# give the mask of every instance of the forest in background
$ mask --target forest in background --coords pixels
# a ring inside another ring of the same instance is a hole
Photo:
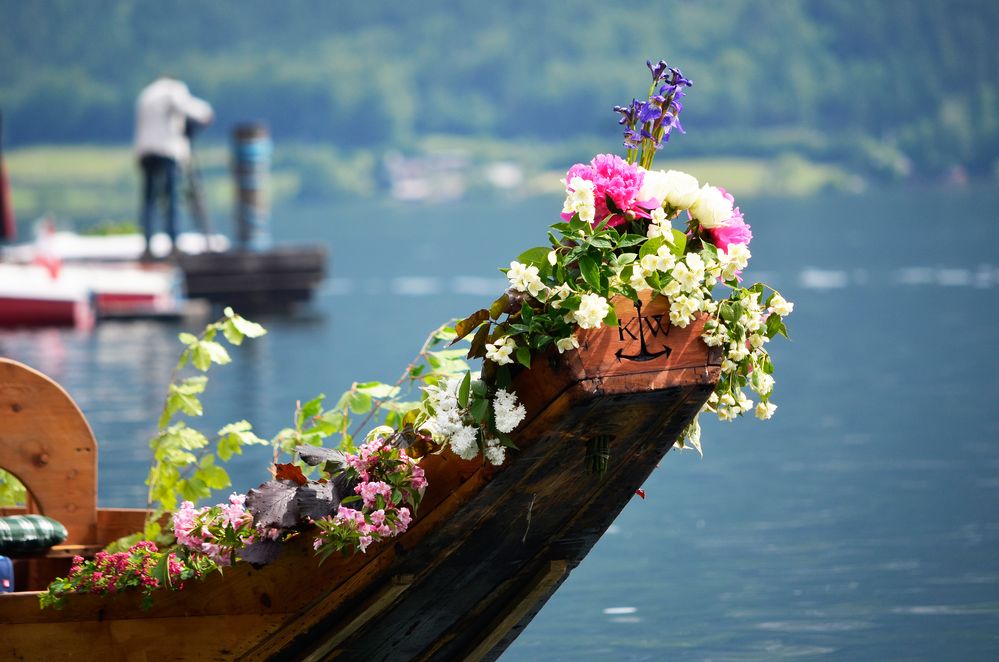
[[[218,122],[206,133],[205,142],[223,143],[232,124],[252,118],[268,122],[277,142],[303,146],[295,157],[305,169],[325,159],[351,165],[316,185],[358,191],[371,183],[339,182],[389,150],[412,153],[433,144],[508,145],[497,154],[519,154],[551,169],[621,146],[613,107],[643,93],[647,84],[646,58],[666,58],[695,82],[684,105],[683,124],[691,136],[676,136],[669,146],[671,158],[734,156],[836,164],[871,181],[934,179],[956,171],[986,178],[999,175],[999,3],[973,0],[772,0],[632,1],[625,6],[590,0],[565,2],[424,0],[415,3],[236,0],[143,2],[139,0],[5,0],[0,3],[0,100],[7,147],[78,144],[123,146],[131,140],[135,94],[160,72],[177,76],[216,107]]]

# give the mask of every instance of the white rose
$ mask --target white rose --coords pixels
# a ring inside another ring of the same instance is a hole
[[[684,172],[674,170],[670,170],[665,173],[663,185],[667,191],[663,200],[675,209],[681,210],[690,208],[698,198],[699,184],[696,178]]]
[[[729,199],[717,188],[706,184],[699,190],[697,199],[690,207],[690,212],[703,228],[711,229],[722,226],[733,215],[733,202]]]

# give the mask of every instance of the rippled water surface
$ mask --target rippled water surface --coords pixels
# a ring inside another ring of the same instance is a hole
[[[671,453],[644,486],[648,496],[633,502],[502,659],[626,660],[919,659],[999,660],[999,428],[996,342],[999,338],[999,194],[964,191],[929,195],[900,193],[740,201],[755,236],[750,278],[764,278],[797,304],[789,323],[793,341],[771,345],[778,376],[775,420],[706,425],[704,457]],[[290,318],[263,318],[271,334],[234,351],[236,361],[211,376],[204,429],[212,430],[231,420],[248,417],[265,436],[290,423],[295,401],[324,392],[334,397],[354,379],[394,379],[434,325],[489,301],[504,285],[495,269],[544,238],[544,229],[561,208],[558,199],[478,205],[418,206],[326,204],[275,210],[274,231],[280,239],[326,241],[332,252],[332,276],[312,310]],[[0,332],[0,354],[27,362],[64,384],[88,417],[101,444],[100,502],[107,506],[141,506],[149,438],[178,349],[175,324],[106,323],[88,335],[64,330]],[[243,490],[264,480],[267,452],[236,458],[233,483]]]

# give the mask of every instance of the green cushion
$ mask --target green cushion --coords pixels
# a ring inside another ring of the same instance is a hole
[[[10,556],[38,552],[64,541],[68,535],[67,530],[63,524],[51,518],[40,515],[13,516],[0,517],[0,554]]]

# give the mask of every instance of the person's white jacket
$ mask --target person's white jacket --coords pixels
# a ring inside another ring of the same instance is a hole
[[[156,155],[172,158],[182,165],[190,158],[190,143],[185,134],[185,123],[188,117],[204,125],[213,119],[212,107],[205,101],[193,96],[183,82],[168,77],[161,77],[142,90],[137,100],[134,149],[137,156]]]

